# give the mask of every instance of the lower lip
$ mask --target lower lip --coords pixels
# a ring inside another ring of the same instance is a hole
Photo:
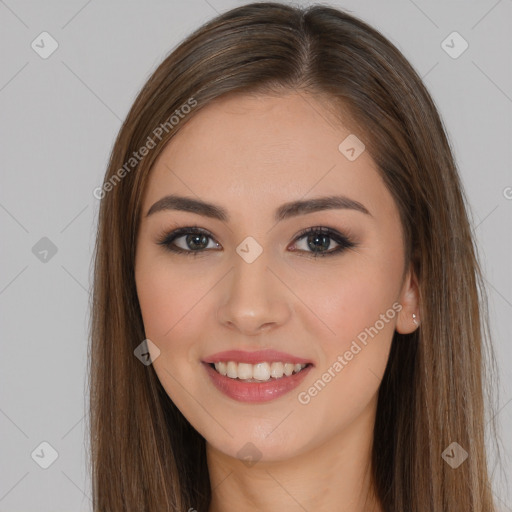
[[[268,381],[262,382],[246,382],[224,376],[219,373],[207,363],[203,363],[207,372],[212,380],[213,384],[223,393],[232,399],[243,402],[266,402],[277,398],[284,395],[297,387],[303,380],[313,365],[307,366],[298,373],[287,376],[277,379],[272,378]]]

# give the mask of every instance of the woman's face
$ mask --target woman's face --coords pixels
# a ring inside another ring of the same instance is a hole
[[[349,130],[333,124],[321,104],[305,93],[277,97],[226,96],[199,111],[169,143],[154,165],[145,193],[137,243],[135,277],[146,336],[161,351],[152,364],[169,397],[212,447],[231,457],[281,461],[321,445],[350,428],[368,424],[375,410],[378,389],[385,369],[394,330],[406,333],[415,329],[411,313],[416,312],[416,285],[408,272],[403,283],[404,258],[401,226],[398,211],[368,152],[360,147]],[[190,204],[170,201],[146,215],[158,201],[171,194],[214,207],[190,208]],[[334,196],[345,197],[329,208],[320,201],[304,207],[289,207],[285,205]],[[180,232],[173,241],[167,236],[167,246],[159,243],[176,228],[199,228],[203,233]],[[311,363],[295,376],[287,374],[294,359]],[[206,361],[234,361],[214,371]],[[253,353],[267,349],[287,353],[273,357]],[[301,235],[307,228],[327,228],[331,231]],[[235,349],[246,354],[229,354],[224,358],[211,355]],[[255,365],[238,364],[249,353]],[[249,375],[250,371],[256,382],[244,382]],[[364,134],[356,134],[364,143]]]

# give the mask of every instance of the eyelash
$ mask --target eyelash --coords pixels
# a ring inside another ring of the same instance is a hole
[[[336,242],[339,246],[334,249],[327,252],[320,252],[297,250],[297,252],[309,252],[312,258],[331,256],[341,253],[348,249],[355,247],[357,244],[348,237],[339,233],[335,230],[322,226],[316,226],[302,230],[293,241],[297,242],[308,235],[319,234],[326,236]],[[164,232],[158,239],[157,244],[162,246],[167,250],[176,253],[194,257],[211,249],[193,250],[184,250],[173,245],[174,240],[188,234],[194,234],[205,235],[214,240],[214,236],[205,229],[195,226],[182,227],[170,232]]]

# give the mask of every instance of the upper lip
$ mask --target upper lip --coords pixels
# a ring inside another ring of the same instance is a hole
[[[251,364],[254,364],[262,362],[277,362],[299,364],[313,364],[310,360],[302,358],[283,352],[270,349],[262,350],[249,352],[238,350],[231,350],[215,353],[203,359],[204,362],[209,363],[225,362],[232,361]]]

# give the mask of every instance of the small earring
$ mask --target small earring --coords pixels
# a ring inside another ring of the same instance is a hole
[[[413,321],[417,327],[419,324],[418,320],[416,318],[416,314],[413,313],[412,315],[413,319]]]

